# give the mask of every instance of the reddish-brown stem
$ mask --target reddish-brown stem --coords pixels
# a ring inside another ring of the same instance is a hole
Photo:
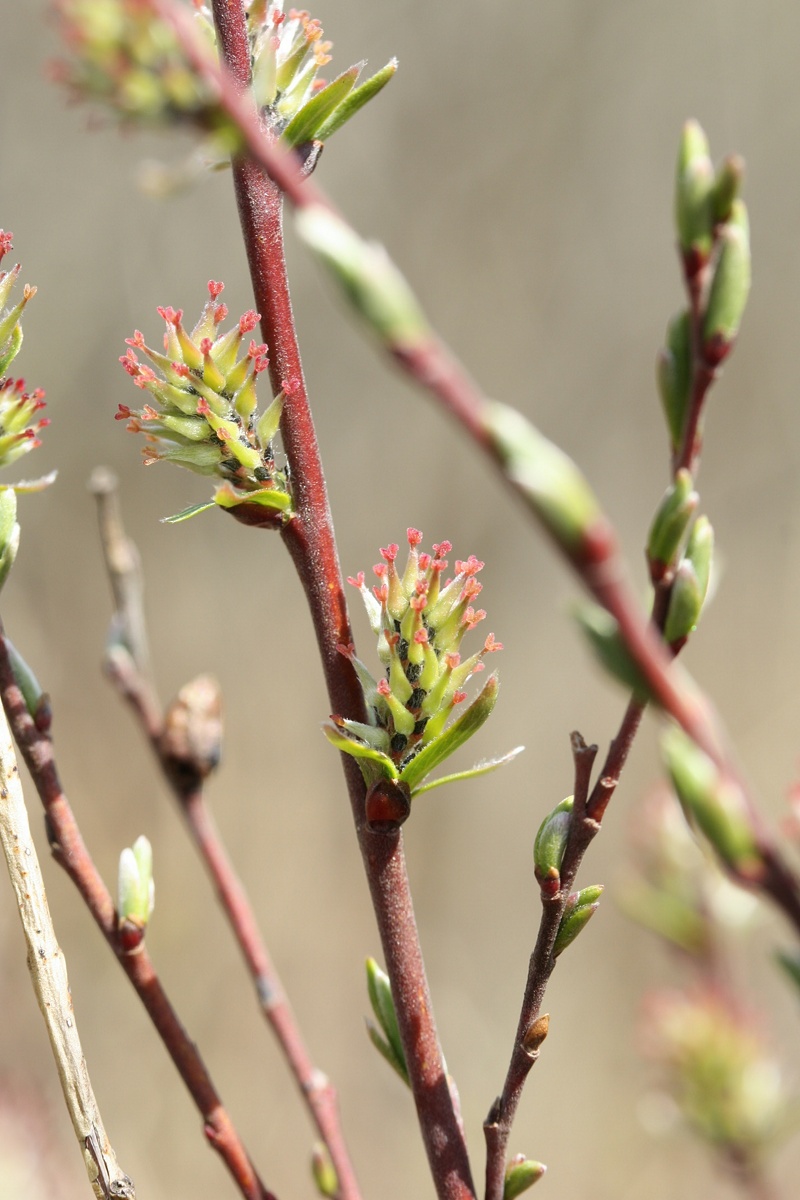
[[[112,644],[107,651],[106,670],[114,685],[133,710],[176,797],[193,838],[208,871],[252,977],[262,1010],[276,1037],[334,1167],[338,1181],[337,1200],[359,1200],[359,1190],[342,1134],[335,1090],[322,1071],[315,1068],[262,937],[251,904],[229,858],[204,798],[203,779],[208,769],[203,753],[196,754],[197,738],[181,739],[182,758],[177,763],[171,753],[176,748],[166,735],[167,724],[159,699],[133,656],[124,647]],[[111,627],[117,630],[139,629],[141,646],[148,644],[142,606],[142,585],[136,550],[125,534],[116,494],[116,482],[109,472],[97,470],[92,475],[92,488],[96,495],[104,557],[116,605]]]
[[[284,450],[292,473],[293,513],[282,533],[308,600],[317,638],[332,711],[363,719],[363,701],[354,671],[337,647],[353,642],[344,594],[325,482],[297,344],[283,254],[281,189],[253,159],[234,162],[234,182],[256,303],[261,314],[262,330],[269,348],[272,386],[287,392],[281,425]],[[364,784],[354,762],[343,760],[352,809],[398,1015],[412,1089],[434,1183],[440,1200],[475,1200],[464,1136],[444,1069],[415,922],[400,834],[369,832],[364,821]],[[215,0],[214,7],[222,52],[230,79],[242,87],[248,80],[250,67],[241,0]],[[282,155],[258,154],[259,162],[269,161],[271,173],[284,184],[275,168]],[[260,142],[274,149],[268,132],[263,129]],[[292,199],[300,201],[294,180]]]
[[[221,1101],[195,1045],[180,1022],[163,989],[146,949],[128,955],[120,948],[113,900],[93,863],[59,779],[51,741],[36,728],[13,676],[4,637],[0,634],[0,695],[14,736],[44,807],[48,835],[53,855],[75,884],[90,912],[134,987],[203,1118],[206,1137],[219,1154],[246,1200],[276,1200],[261,1182]]]

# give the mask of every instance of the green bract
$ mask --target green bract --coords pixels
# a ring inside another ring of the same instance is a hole
[[[396,543],[381,550],[383,561],[374,568],[380,584],[371,591],[365,584],[363,572],[348,581],[362,593],[385,674],[377,681],[356,655],[352,646],[338,648],[351,662],[362,687],[368,719],[366,723],[335,715],[323,730],[334,746],[356,758],[368,786],[387,779],[405,784],[411,797],[442,783],[491,771],[517,752],[427,784],[427,776],[480,728],[494,707],[498,689],[497,675],[490,676],[480,694],[448,725],[455,707],[467,699],[463,688],[472,674],[483,669],[483,656],[502,648],[489,633],[481,650],[463,661],[458,651],[463,635],[486,616],[471,605],[482,588],[475,577],[483,565],[474,557],[455,563],[456,576],[442,584],[450,543],[434,545],[433,554],[417,552],[422,536],[416,529],[408,529],[409,558],[402,576],[395,566],[398,549]]]
[[[256,378],[268,367],[267,346],[251,340],[244,356],[238,357],[246,335],[255,329],[260,316],[249,310],[232,330],[221,334],[218,329],[228,312],[226,305],[217,302],[224,285],[212,281],[208,283],[209,297],[196,327],[188,334],[182,323],[182,310],[158,308],[166,323],[165,354],[150,349],[139,330],[128,340],[129,350],[120,360],[137,387],[150,393],[158,408],[147,402],[140,411],[121,404],[116,419],[127,419],[129,431],[146,433],[145,463],[168,459],[202,474],[215,475],[222,480],[212,502],[226,509],[248,503],[274,510],[276,517],[290,509],[291,503],[285,473],[276,466],[272,442],[278,429],[285,391],[274,398],[261,416],[257,413]],[[179,513],[178,520],[211,506],[211,502]],[[154,366],[140,363],[136,350],[146,355]]]

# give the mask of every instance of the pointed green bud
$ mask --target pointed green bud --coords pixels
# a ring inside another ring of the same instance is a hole
[[[518,1155],[511,1160],[506,1170],[503,1194],[503,1200],[514,1200],[530,1188],[543,1176],[547,1169],[545,1165],[525,1158],[524,1155]]]
[[[662,738],[662,753],[676,793],[688,820],[702,832],[722,861],[739,875],[755,878],[761,870],[762,862],[748,809],[740,788],[733,780],[723,777],[711,759],[678,727],[671,727]]]
[[[591,918],[599,906],[599,900],[604,885],[593,885],[569,896],[559,927],[553,947],[553,958],[557,958],[575,939]]]
[[[535,874],[539,882],[554,881],[559,877],[568,838],[574,798],[569,795],[557,805],[543,820],[536,835],[533,851]]]
[[[318,256],[330,271],[354,309],[380,339],[390,347],[408,347],[426,341],[430,335],[428,324],[408,283],[382,246],[362,240],[350,226],[329,210],[319,205],[310,205],[296,214],[296,225],[299,236]]]
[[[703,356],[712,367],[718,365],[731,350],[739,329],[749,293],[751,278],[751,260],[747,211],[741,199],[733,203],[730,220],[721,228],[719,236],[720,247],[707,304],[703,328]]]
[[[378,72],[353,90],[339,105],[325,123],[317,131],[314,137],[324,142],[348,121],[386,85],[396,72],[399,63],[393,58]]]
[[[575,607],[575,615],[580,626],[596,656],[607,672],[642,698],[650,699],[650,690],[645,679],[624,642],[615,619],[603,609],[596,605],[588,603],[581,603]]]
[[[693,567],[688,560],[684,558],[677,569],[670,593],[668,612],[664,628],[664,639],[672,647],[680,646],[696,628],[702,608],[703,596],[700,585]]]
[[[118,934],[122,949],[127,953],[133,953],[141,947],[146,927],[154,908],[154,890],[152,848],[147,838],[141,835],[131,847],[123,850],[120,856],[118,878]]]
[[[316,1142],[313,1149],[311,1162],[312,1176],[319,1195],[329,1200],[335,1200],[339,1195],[339,1180],[328,1150],[324,1143]]]
[[[16,520],[17,508],[16,494],[12,488],[1,488],[0,493],[0,587],[1,589],[15,561],[20,539],[20,527]]]
[[[27,710],[40,732],[48,732],[52,719],[49,697],[43,690],[33,671],[12,643],[6,638],[5,643],[15,681],[23,697]]]
[[[675,217],[679,244],[690,274],[694,274],[709,258],[713,242],[713,228],[714,224],[712,198],[714,185],[714,170],[705,133],[696,121],[690,120],[684,125],[680,145],[677,165],[675,195]]]
[[[282,140],[290,147],[300,146],[319,137],[319,131],[353,90],[363,63],[351,67],[312,96],[292,118],[282,134]]]
[[[506,475],[520,487],[539,518],[556,542],[571,554],[580,553],[588,530],[603,514],[586,480],[573,461],[559,448],[547,439],[519,412],[504,404],[492,403],[486,406],[484,424],[495,450],[499,455]]]
[[[368,993],[372,1009],[384,1038],[374,1026],[368,1023],[368,1031],[371,1039],[376,1047],[405,1082],[409,1082],[404,1050],[400,1036],[395,1007],[388,975],[382,970],[374,959],[368,957],[366,964]]]
[[[733,154],[726,157],[717,170],[714,184],[712,201],[714,221],[719,224],[730,220],[734,203],[739,197],[742,187],[744,175],[744,160],[738,155]]]
[[[696,629],[707,593],[713,554],[713,530],[707,518],[702,516],[696,521],[686,549],[686,554],[677,569],[670,593],[669,605],[663,636],[669,645],[681,644]]]
[[[673,316],[668,326],[665,346],[659,353],[657,361],[657,379],[661,401],[671,439],[672,450],[676,450],[680,447],[691,395],[692,377],[692,367],[690,315],[687,309]]]
[[[656,513],[648,537],[647,552],[652,582],[659,583],[677,559],[690,522],[700,498],[693,489],[693,480],[688,470],[682,468],[676,475],[674,482],[667,490]]]

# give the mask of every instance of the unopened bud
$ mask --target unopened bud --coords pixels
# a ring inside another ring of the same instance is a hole
[[[503,1194],[503,1200],[514,1200],[530,1188],[543,1176],[547,1169],[545,1165],[535,1161],[526,1159],[523,1155],[517,1155],[510,1162],[506,1170]]]
[[[564,452],[540,433],[521,413],[504,404],[492,403],[487,406],[484,421],[487,432],[509,478],[517,484],[554,540],[571,554],[580,552],[591,527],[602,515],[599,505],[585,478],[576,465]]]
[[[154,889],[152,848],[148,839],[141,835],[131,847],[123,850],[120,856],[118,879],[118,935],[121,947],[127,953],[133,953],[141,948],[146,928],[154,907]]]
[[[552,950],[553,958],[557,958],[575,939],[583,929],[599,906],[599,899],[603,889],[603,885],[592,885],[569,895]]]
[[[610,674],[626,687],[631,689],[638,695],[645,698],[650,697],[650,690],[645,679],[622,638],[617,622],[608,612],[596,605],[581,602],[575,609],[575,615],[595,654],[602,665]]]
[[[409,347],[425,341],[429,336],[429,328],[418,302],[408,283],[382,246],[362,239],[346,222],[321,205],[310,205],[296,214],[296,226],[299,236],[318,256],[329,270],[354,309],[388,347]]]
[[[720,248],[708,299],[703,327],[703,356],[711,367],[718,365],[729,353],[737,336],[748,297],[751,280],[751,260],[747,211],[741,199],[733,203],[730,220],[720,230]]]
[[[741,876],[756,878],[763,867],[749,811],[740,787],[734,780],[724,777],[709,757],[679,728],[673,727],[662,737],[662,753],[676,793],[686,815],[692,824],[700,829],[723,862]]]
[[[327,1200],[332,1200],[339,1195],[339,1180],[328,1150],[324,1143],[318,1142],[314,1145],[311,1162],[312,1175],[319,1194]]]
[[[534,1054],[538,1052],[549,1031],[549,1013],[544,1013],[537,1017],[531,1024],[525,1034],[523,1040],[523,1045],[527,1053]]]
[[[665,346],[660,351],[657,361],[657,382],[673,450],[677,450],[681,443],[691,396],[692,376],[692,365],[690,315],[687,309],[673,316],[668,326]]]
[[[679,243],[688,273],[694,276],[709,258],[713,241],[713,220],[712,197],[714,182],[714,170],[705,133],[696,121],[690,120],[683,127],[676,172],[675,215]]]
[[[647,553],[652,581],[656,583],[663,579],[669,568],[676,560],[699,499],[693,488],[693,480],[688,470],[680,469],[673,483],[667,490],[658,508],[648,536]]]
[[[717,170],[713,190],[712,200],[714,220],[718,223],[724,223],[730,219],[734,202],[740,196],[744,174],[744,160],[737,154],[726,156]]]
[[[536,879],[541,883],[558,880],[567,844],[574,798],[570,796],[564,799],[545,817],[540,826],[535,839],[533,853]]]
[[[713,529],[706,516],[701,516],[695,523],[688,542],[685,555],[677,570],[670,594],[669,606],[664,629],[665,639],[670,646],[680,645],[696,628],[708,590],[713,554]]]

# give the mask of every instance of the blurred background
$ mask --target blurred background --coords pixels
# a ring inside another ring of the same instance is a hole
[[[316,178],[360,231],[383,242],[407,274],[437,327],[490,394],[516,405],[579,461],[620,531],[636,581],[644,588],[642,540],[667,480],[667,445],[652,370],[668,317],[682,302],[672,231],[673,167],[681,123],[692,115],[707,129],[715,159],[734,149],[746,157],[755,283],[738,348],[712,397],[700,486],[725,565],[720,588],[685,662],[716,698],[766,813],[777,823],[800,764],[797,680],[800,657],[800,419],[794,363],[800,322],[799,10],[778,0],[500,4],[319,0],[315,7],[340,68],[366,57],[372,70],[397,54],[401,70],[386,92],[326,147]],[[139,443],[112,419],[118,403],[138,400],[117,361],[134,327],[160,339],[159,303],[199,311],[208,278],[224,280],[232,316],[252,305],[229,177],[224,172],[163,203],[143,196],[137,181],[142,160],[175,161],[191,147],[178,139],[123,135],[67,102],[45,73],[57,49],[45,3],[7,7],[0,53],[0,224],[13,231],[23,280],[39,285],[13,372],[46,389],[52,428],[19,475],[59,469],[56,487],[21,501],[22,550],[2,598],[3,621],[53,697],[55,742],[63,779],[86,838],[105,879],[114,881],[120,849],[145,832],[154,844],[158,902],[147,944],[268,1184],[283,1200],[314,1195],[307,1164],[312,1135],[169,795],[139,734],[99,670],[110,608],[87,477],[102,462],[119,474],[127,527],[143,554],[152,653],[164,699],[201,670],[220,678],[226,705],[225,758],[210,795],[317,1063],[334,1079],[365,1196],[396,1200],[432,1195],[410,1098],[366,1041],[364,957],[380,954],[336,755],[318,732],[328,708],[303,597],[279,538],[249,531],[216,511],[175,527],[159,520],[208,495],[207,481],[163,465],[143,470]],[[530,851],[541,816],[571,790],[570,730],[606,747],[625,702],[591,662],[568,612],[578,588],[461,434],[387,366],[351,322],[288,229],[293,296],[345,574],[371,570],[380,545],[402,540],[408,524],[482,559],[487,624],[504,643],[499,707],[464,761],[525,743],[526,754],[502,773],[421,799],[406,830],[407,852],[440,1032],[461,1096],[477,1174],[483,1171],[482,1121],[505,1073],[539,909]],[[548,1163],[547,1195],[598,1200],[733,1195],[692,1139],[647,1118],[654,1077],[636,1047],[642,995],[669,978],[673,966],[658,944],[619,913],[612,896],[626,869],[638,803],[660,772],[649,719],[580,879],[609,885],[599,916],[559,966],[546,996],[552,1031],[527,1089],[510,1148]],[[110,1135],[140,1198],[232,1196],[224,1169],[204,1144],[199,1119],[129,987],[41,836],[39,846],[91,1074]],[[58,1197],[88,1195],[30,986],[11,891],[0,882],[0,1072],[5,1090],[33,1105],[60,1157]],[[789,932],[766,913],[747,964],[790,1083],[799,1069],[796,1006],[768,961]],[[798,1145],[777,1155],[776,1177],[789,1180],[800,1169]],[[358,602],[352,606],[362,656],[372,662],[372,640]]]

